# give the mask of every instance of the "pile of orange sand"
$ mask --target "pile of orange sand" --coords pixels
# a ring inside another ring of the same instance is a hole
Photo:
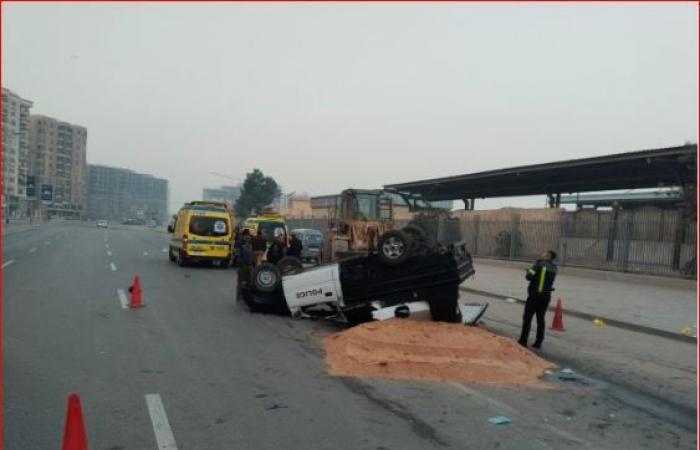
[[[448,381],[473,384],[516,385],[536,385],[545,370],[556,366],[520,346],[514,341],[494,334],[481,328],[448,323],[411,321],[403,319],[392,319],[387,321],[366,323],[328,336],[324,341],[328,370],[332,375],[419,380]]]

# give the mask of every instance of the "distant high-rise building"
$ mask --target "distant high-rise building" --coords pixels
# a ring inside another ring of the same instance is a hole
[[[31,101],[22,98],[15,93],[2,87],[3,141],[3,176],[4,186],[3,190],[5,213],[13,217],[24,217],[27,213],[27,179],[29,166],[28,161],[28,140],[30,108],[34,105]]]
[[[239,185],[237,186],[222,186],[219,188],[207,188],[203,189],[203,200],[210,201],[214,201],[223,202],[233,206],[240,195],[241,190],[241,186]]]
[[[36,189],[36,199],[32,208],[41,211],[45,214],[67,217],[84,217],[86,206],[86,162],[87,130],[84,126],[75,125],[42,115],[31,115],[29,122],[29,175]]]
[[[92,164],[88,166],[88,191],[87,214],[89,218],[94,220],[103,219],[118,221],[133,219],[155,220],[159,224],[166,223],[168,214],[168,181],[148,174],[141,174],[127,169]]]

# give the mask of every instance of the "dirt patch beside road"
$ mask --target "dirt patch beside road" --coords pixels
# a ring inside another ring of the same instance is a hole
[[[556,366],[518,345],[515,341],[496,335],[484,329],[456,324],[393,319],[381,322],[371,322],[336,333],[325,338],[324,342],[329,373],[334,375],[419,380],[450,381],[471,384],[514,385],[532,385],[543,384],[540,379],[544,371]]]

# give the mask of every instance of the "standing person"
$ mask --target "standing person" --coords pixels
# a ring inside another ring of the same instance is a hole
[[[242,266],[248,267],[253,265],[253,241],[250,235],[250,229],[244,229],[241,233],[239,237],[236,241],[236,245]]]
[[[267,252],[267,261],[271,263],[276,265],[285,255],[286,251],[286,246],[282,236],[274,239]]]
[[[238,269],[237,284],[237,300],[241,299],[242,288],[249,282],[253,263],[253,241],[250,235],[250,231],[248,229],[244,229],[236,241],[236,246],[238,250],[240,265]]]
[[[553,286],[557,270],[557,266],[553,263],[556,258],[556,252],[547,249],[526,273],[526,278],[529,282],[528,289],[528,295],[524,309],[522,329],[520,338],[518,343],[526,348],[533,315],[536,315],[537,323],[537,327],[536,340],[532,347],[540,348],[543,342],[545,329],[545,315],[551,299],[551,293],[554,289]]]
[[[258,228],[256,236],[252,238],[253,261],[253,265],[256,266],[260,264],[267,248],[267,241],[263,236],[263,232],[262,228]]]
[[[303,246],[302,242],[295,233],[291,233],[290,246],[286,255],[295,257],[301,259],[302,250]]]

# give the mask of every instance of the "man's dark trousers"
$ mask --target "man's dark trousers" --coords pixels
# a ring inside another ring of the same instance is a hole
[[[537,322],[537,329],[535,345],[537,347],[541,346],[544,338],[545,326],[545,315],[551,299],[551,292],[546,292],[538,293],[532,288],[528,293],[528,297],[526,301],[523,317],[522,331],[519,341],[522,345],[527,345],[527,341],[530,332],[532,317],[536,314]]]

